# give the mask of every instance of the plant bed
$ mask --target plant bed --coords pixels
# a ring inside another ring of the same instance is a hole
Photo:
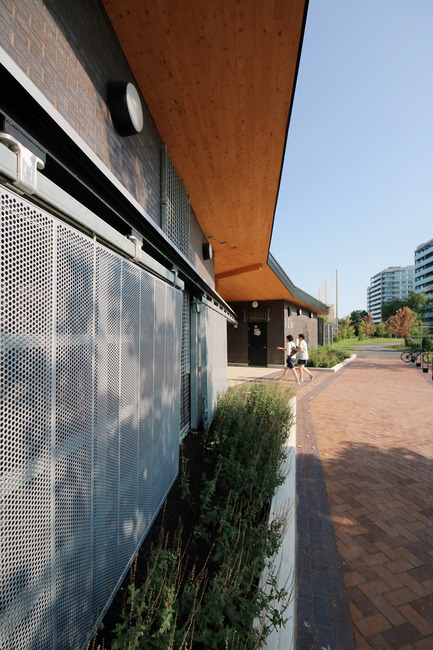
[[[330,346],[321,346],[317,347],[313,347],[309,349],[309,356],[307,364],[308,367],[316,368],[325,368],[330,369],[342,363],[351,356],[347,351],[334,349]]]
[[[261,573],[279,548],[284,529],[284,516],[268,524],[269,505],[275,490],[285,480],[281,470],[284,459],[282,445],[291,422],[291,413],[288,406],[291,390],[279,385],[249,384],[230,389],[218,404],[210,431],[189,434],[181,447],[180,473],[160,513],[150,531],[130,571],[104,619],[104,628],[93,641],[93,648],[192,648],[198,650],[213,648],[260,648],[271,628],[283,624],[282,610],[275,605],[290,598],[289,588],[278,588],[272,569],[266,586],[259,584]],[[258,628],[253,629],[253,619],[260,619],[263,611],[267,612]]]

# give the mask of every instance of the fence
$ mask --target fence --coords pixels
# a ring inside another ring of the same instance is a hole
[[[182,292],[22,199],[2,189],[1,257],[2,305],[0,484],[0,647],[4,650],[84,647],[109,604],[177,474],[178,460],[180,397],[180,333],[182,329]]]

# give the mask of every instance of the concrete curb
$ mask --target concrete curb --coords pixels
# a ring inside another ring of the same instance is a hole
[[[282,615],[288,622],[278,630],[272,631],[263,647],[273,650],[293,650],[295,646],[296,622],[296,396],[290,400],[290,406],[294,416],[294,421],[289,431],[285,445],[286,457],[283,467],[285,478],[284,482],[275,492],[271,505],[269,521],[279,518],[286,513],[286,528],[281,546],[273,562],[271,569],[277,573],[278,583],[278,589],[286,589],[289,593],[289,602],[287,606],[285,602],[280,604],[274,603],[270,606],[283,610]],[[262,574],[261,583],[266,583],[270,571],[266,569]]]

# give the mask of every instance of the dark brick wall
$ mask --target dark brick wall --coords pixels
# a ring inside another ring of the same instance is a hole
[[[295,341],[299,333],[303,333],[306,341],[309,346],[314,347],[318,346],[318,323],[317,316],[315,313],[311,319],[309,316],[309,311],[302,309],[302,313],[299,317],[294,309],[294,316],[292,310],[292,316],[288,318],[289,324],[288,322],[287,334],[293,334]]]
[[[100,0],[76,0],[72,3],[48,0],[44,3],[24,0],[2,2],[3,10],[0,14],[0,43],[5,50],[70,125],[142,206],[155,222],[160,223],[160,155],[161,141],[144,102],[144,127],[141,134],[124,138],[117,133],[112,124],[106,100],[108,82],[114,80],[135,82]]]
[[[160,223],[160,155],[161,141],[143,100],[144,126],[141,134],[124,138],[117,134],[112,124],[106,100],[108,82],[114,80],[135,82],[100,0],[76,0],[70,3],[59,0],[48,0],[44,3],[24,0],[2,1],[3,10],[0,14],[0,43],[5,50],[83,140],[143,207],[155,222]]]
[[[97,156],[146,211],[153,221],[161,225],[160,188],[160,170],[161,140],[143,98],[144,126],[141,133],[133,136],[123,137],[118,134],[112,123],[107,103],[107,82],[119,80],[135,82],[123,52],[100,0],[76,0],[72,3],[61,0],[1,0],[0,25],[0,44],[23,72],[37,87],[77,134],[83,139]],[[191,219],[190,259],[209,284],[214,285],[214,261],[204,262],[202,258],[202,245],[206,240],[193,213]]]
[[[269,309],[269,315],[270,319],[267,325],[267,364],[271,366],[276,365],[284,365],[285,357],[284,352],[275,348],[285,346],[285,339],[288,334],[292,334],[295,340],[300,333],[304,333],[307,343],[311,346],[318,346],[318,333],[317,316],[309,317],[309,312],[303,311],[302,315],[297,315],[297,307],[291,306],[287,301],[260,301],[258,309]],[[233,325],[228,325],[228,363],[233,364],[248,365],[248,323],[244,322],[244,310],[252,310],[251,302],[238,302],[229,304],[238,316],[238,327],[234,329]],[[290,306],[290,316],[287,310]]]
[[[237,329],[230,323],[227,324],[227,342],[228,350],[227,355],[229,364],[248,365],[248,334],[247,323],[239,322]]]

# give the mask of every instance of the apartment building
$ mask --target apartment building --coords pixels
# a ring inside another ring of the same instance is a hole
[[[374,323],[378,323],[382,321],[382,304],[393,300],[406,298],[410,293],[414,291],[414,283],[415,265],[410,265],[405,267],[397,266],[393,267],[389,267],[373,276],[370,281],[370,285],[367,290],[367,311],[372,314]]]
[[[421,244],[416,248],[415,253],[414,289],[416,293],[424,292],[429,295],[433,295],[433,238],[427,242]],[[433,311],[429,311],[424,314],[424,321],[433,327]]]

